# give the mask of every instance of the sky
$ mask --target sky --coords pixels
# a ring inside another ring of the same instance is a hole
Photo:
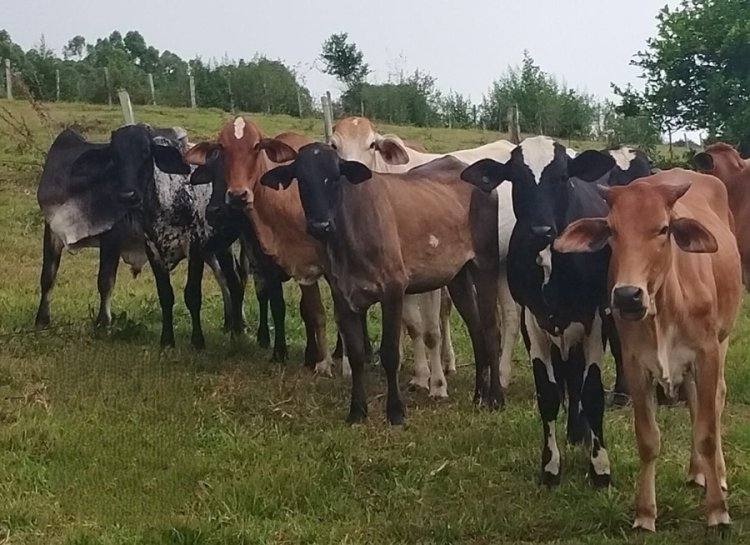
[[[175,52],[183,58],[250,59],[257,53],[281,60],[296,68],[316,98],[329,89],[335,96],[343,89],[337,81],[321,72],[320,52],[322,42],[333,33],[344,32],[360,47],[372,71],[369,81],[383,82],[402,71],[407,75],[418,68],[436,77],[438,89],[458,91],[477,102],[509,65],[518,65],[526,48],[539,66],[571,87],[602,97],[612,97],[610,83],[641,85],[637,68],[628,65],[634,54],[645,47],[647,39],[655,34],[657,13],[665,4],[675,6],[679,0],[456,0],[372,0],[365,2],[354,0],[274,0],[263,2],[251,0],[130,0],[123,2],[72,0],[2,0],[0,28],[5,28],[25,50],[37,44],[43,34],[47,45],[59,54],[68,39],[78,34],[91,41],[115,31],[139,30],[150,46]]]

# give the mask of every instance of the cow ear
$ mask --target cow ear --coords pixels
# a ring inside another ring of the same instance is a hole
[[[196,168],[191,175],[189,181],[191,185],[203,185],[207,184],[212,183],[212,178],[209,167],[205,165],[201,165]]]
[[[615,160],[609,154],[594,150],[587,150],[578,155],[574,158],[568,160],[568,175],[571,177],[576,177],[588,182],[592,182],[598,180],[615,166]]]
[[[354,161],[339,160],[339,166],[341,175],[345,177],[350,184],[358,184],[370,179],[372,176],[371,170],[362,163]]]
[[[606,218],[585,218],[573,221],[553,243],[553,249],[561,253],[570,253],[593,252],[599,251],[607,245],[611,232],[607,222]]]
[[[691,186],[691,181],[686,182],[678,185],[662,185],[658,186],[659,189],[665,197],[666,204],[671,207],[688,191]]]
[[[214,159],[215,159],[218,154],[220,148],[218,142],[202,142],[193,146],[183,154],[184,162],[195,165],[204,165]]]
[[[692,160],[693,164],[695,168],[702,172],[708,173],[714,171],[714,164],[713,157],[708,153],[704,152],[700,152],[695,155]]]
[[[190,174],[191,170],[189,165],[183,160],[183,156],[176,147],[152,144],[152,152],[156,166],[163,172],[171,174],[180,174],[185,175]]]
[[[297,152],[289,145],[277,139],[263,138],[256,144],[255,149],[258,150],[264,150],[271,161],[277,163],[284,163],[292,161],[296,158]]]
[[[71,175],[75,177],[84,178],[95,178],[103,174],[110,164],[112,159],[110,146],[107,145],[103,147],[90,149],[81,154],[73,163],[71,167]]]
[[[509,169],[507,164],[500,163],[492,159],[487,158],[477,161],[462,171],[460,178],[486,192],[490,192],[494,189],[504,180],[508,178],[508,173]]]
[[[375,149],[380,152],[383,158],[388,164],[397,165],[406,165],[409,161],[409,157],[408,153],[402,144],[396,139],[389,137],[379,137],[375,143]]]
[[[673,220],[670,225],[670,231],[679,248],[686,252],[695,253],[715,253],[718,249],[718,245],[716,239],[712,233],[696,220],[689,218],[678,218]]]
[[[261,184],[267,187],[277,190],[281,187],[285,189],[288,188],[295,176],[294,164],[292,163],[274,168],[266,172],[260,179]]]

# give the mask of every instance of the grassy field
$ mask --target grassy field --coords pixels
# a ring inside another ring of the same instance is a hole
[[[592,491],[584,475],[588,459],[580,448],[563,449],[563,485],[550,491],[536,484],[541,433],[529,367],[519,348],[506,408],[497,414],[477,409],[470,403],[472,375],[468,337],[457,320],[454,327],[459,373],[449,379],[450,401],[435,403],[421,393],[405,392],[408,425],[391,429],[383,418],[384,381],[376,367],[369,371],[370,420],[355,428],[344,424],[350,385],[344,379],[315,377],[301,367],[304,333],[297,312],[298,289],[288,284],[288,329],[292,350],[286,366],[267,363],[270,355],[251,340],[231,344],[221,330],[220,296],[212,278],[206,278],[204,312],[208,349],[198,354],[189,347],[189,319],[180,296],[176,305],[177,349],[158,350],[159,308],[150,271],[133,280],[122,267],[114,298],[115,323],[109,335],[95,335],[90,320],[96,306],[96,251],[64,256],[52,304],[52,329],[36,333],[31,328],[38,297],[42,223],[35,200],[35,150],[4,135],[0,141],[0,544],[170,544],[175,545],[348,543],[353,544],[641,543],[675,545],[706,542],[700,493],[683,485],[689,456],[689,420],[686,408],[659,409],[663,446],[656,477],[660,516],[655,537],[630,532],[637,462],[630,410],[608,410],[605,421],[615,484],[610,490]],[[729,400],[724,422],[734,543],[750,543],[750,339],[747,304],[736,328],[728,359]],[[138,108],[137,116],[156,125],[184,125],[194,139],[211,136],[227,116],[223,112]],[[103,138],[120,120],[118,109],[63,104],[51,110],[52,126],[75,122],[93,138]],[[495,139],[494,133],[385,127],[440,151]],[[269,133],[295,128],[320,136],[319,121],[257,116],[258,123]],[[12,105],[15,116],[26,118],[38,146],[46,147],[51,138],[28,107],[20,102]],[[251,300],[246,308],[251,325],[255,323],[256,308]],[[184,266],[175,275],[176,290],[184,283]],[[401,382],[408,381],[408,361]]]

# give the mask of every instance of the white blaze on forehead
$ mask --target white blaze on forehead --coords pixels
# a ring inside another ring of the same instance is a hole
[[[237,117],[234,122],[234,132],[235,138],[239,140],[243,137],[246,124],[245,120],[241,117]]]
[[[520,145],[522,152],[524,162],[529,168],[534,176],[536,184],[540,183],[542,173],[547,166],[554,160],[555,154],[554,141],[544,136],[540,136],[525,139]]]
[[[635,151],[631,148],[627,147],[622,147],[616,150],[609,150],[609,154],[615,159],[616,164],[621,170],[626,171],[630,168],[630,164],[636,157]]]
[[[439,244],[439,239],[432,234],[429,237],[429,244],[432,248],[436,248]]]
[[[355,118],[352,120],[352,124],[355,126],[358,126],[359,124],[359,118]]]

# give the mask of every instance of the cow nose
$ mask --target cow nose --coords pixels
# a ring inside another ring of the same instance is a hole
[[[643,291],[641,288],[634,286],[622,286],[614,288],[613,299],[613,303],[615,307],[625,311],[639,311],[643,309]]]
[[[129,206],[134,206],[140,203],[140,199],[136,191],[131,190],[129,191],[122,191],[117,194],[117,200],[122,203]]]
[[[554,236],[554,231],[553,227],[545,225],[535,226],[531,228],[532,232],[535,236],[542,237],[547,238],[545,239],[551,240]]]
[[[248,202],[249,190],[228,190],[225,199],[227,204],[234,208],[244,208]]]
[[[313,221],[309,222],[308,227],[309,231],[312,236],[319,236],[328,234],[333,231],[333,227],[331,221],[326,220],[324,221]]]

